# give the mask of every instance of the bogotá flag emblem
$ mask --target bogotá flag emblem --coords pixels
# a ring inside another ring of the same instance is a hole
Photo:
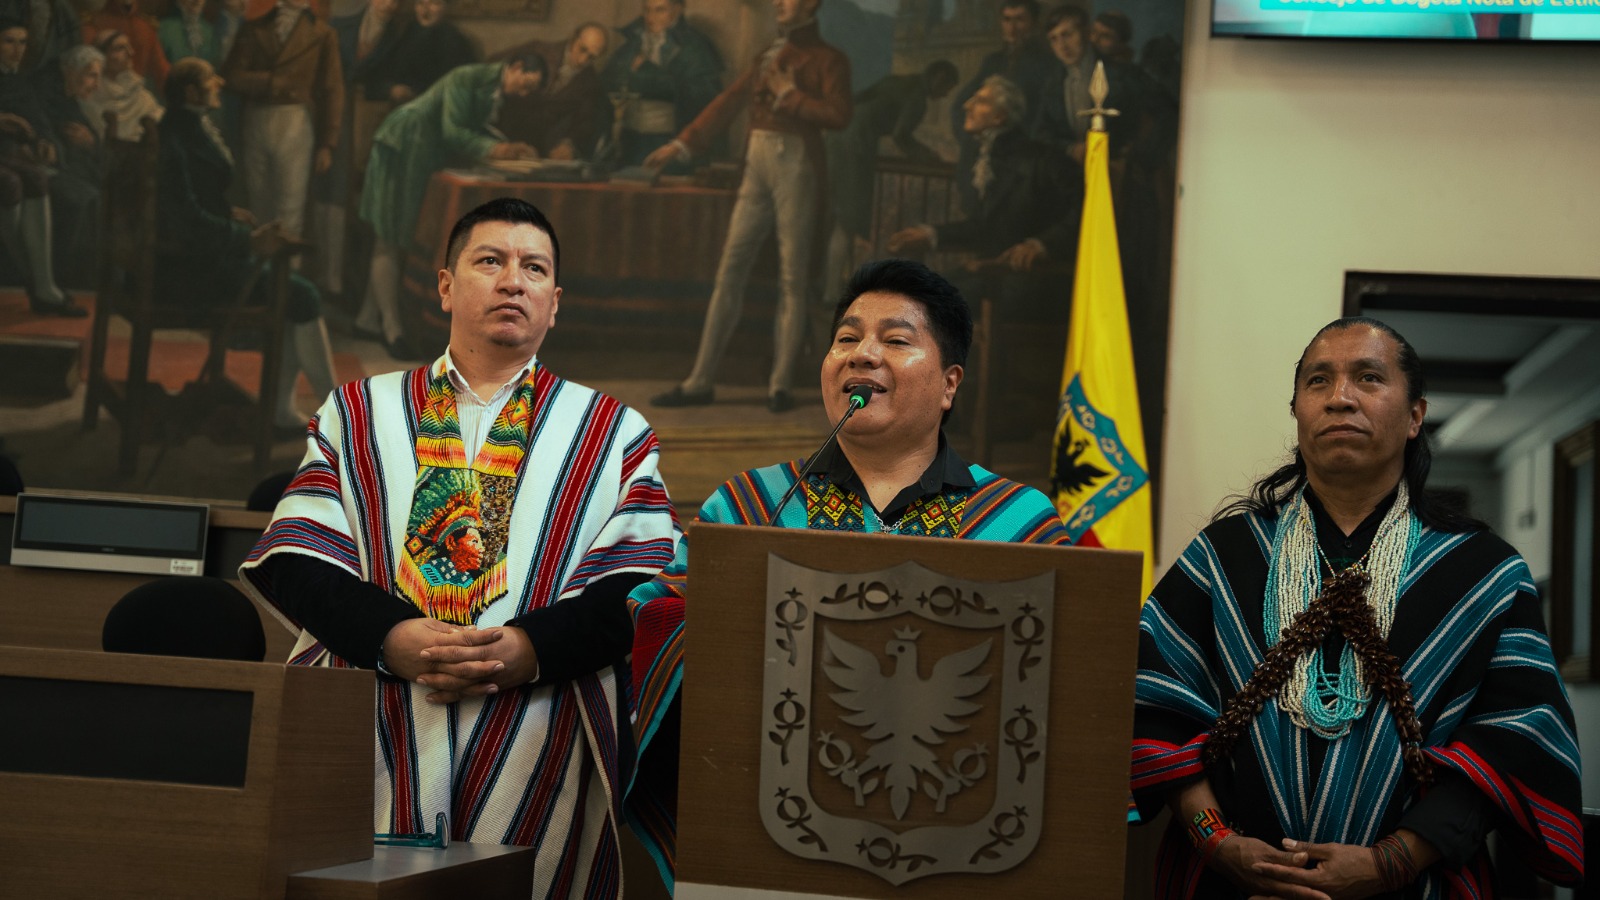
[[[1143,596],[1148,596],[1152,583],[1153,537],[1149,472],[1108,171],[1107,134],[1095,129],[1088,132],[1085,162],[1085,192],[1052,470],[1055,505],[1076,544],[1143,552]],[[1098,66],[1091,82],[1091,94],[1100,104],[1108,88]]]
[[[1059,497],[1066,496],[1077,503],[1064,521],[1074,543],[1079,543],[1096,522],[1148,483],[1148,474],[1122,441],[1116,421],[1095,407],[1084,393],[1080,377],[1073,377],[1062,395],[1058,415],[1056,455],[1052,467],[1052,490]]]

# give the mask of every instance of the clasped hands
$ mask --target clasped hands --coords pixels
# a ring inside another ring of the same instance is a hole
[[[1260,840],[1235,833],[1221,844],[1212,860],[1211,865],[1248,893],[1252,900],[1356,900],[1380,893],[1383,888],[1369,847],[1332,843],[1319,844],[1285,839],[1281,851]]]
[[[538,674],[537,656],[525,630],[515,626],[484,628],[457,625],[430,618],[411,618],[396,624],[385,638],[382,648],[384,665],[395,676],[432,690],[425,698],[429,703],[448,704],[472,696],[484,696],[528,683]]]

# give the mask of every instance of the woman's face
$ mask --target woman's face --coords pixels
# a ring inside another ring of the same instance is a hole
[[[105,73],[109,76],[115,76],[132,69],[132,50],[131,41],[125,34],[113,40],[106,50]]]

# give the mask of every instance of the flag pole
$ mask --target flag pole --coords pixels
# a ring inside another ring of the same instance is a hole
[[[1089,130],[1102,133],[1107,131],[1105,121],[1106,117],[1120,116],[1120,110],[1104,108],[1103,103],[1109,95],[1109,87],[1103,60],[1098,60],[1092,74],[1088,90],[1091,99],[1095,105],[1091,109],[1079,111],[1077,115],[1090,117]]]
[[[1083,163],[1084,201],[1082,212],[1051,478],[1055,504],[1074,544],[1142,552],[1144,592],[1152,585],[1153,522],[1151,515],[1151,488],[1137,390],[1137,381],[1110,182],[1107,119],[1120,111],[1106,108],[1109,86],[1103,62],[1097,62],[1087,89],[1093,106],[1077,114],[1087,117]]]

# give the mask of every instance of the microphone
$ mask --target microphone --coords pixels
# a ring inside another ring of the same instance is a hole
[[[790,486],[769,518],[767,525],[772,525],[777,522],[782,510],[800,485],[810,473],[821,453],[832,443],[843,426],[855,412],[865,407],[870,401],[873,391],[872,386],[863,384],[851,388],[849,392],[850,400],[846,411],[817,451],[809,458],[794,483]]]

